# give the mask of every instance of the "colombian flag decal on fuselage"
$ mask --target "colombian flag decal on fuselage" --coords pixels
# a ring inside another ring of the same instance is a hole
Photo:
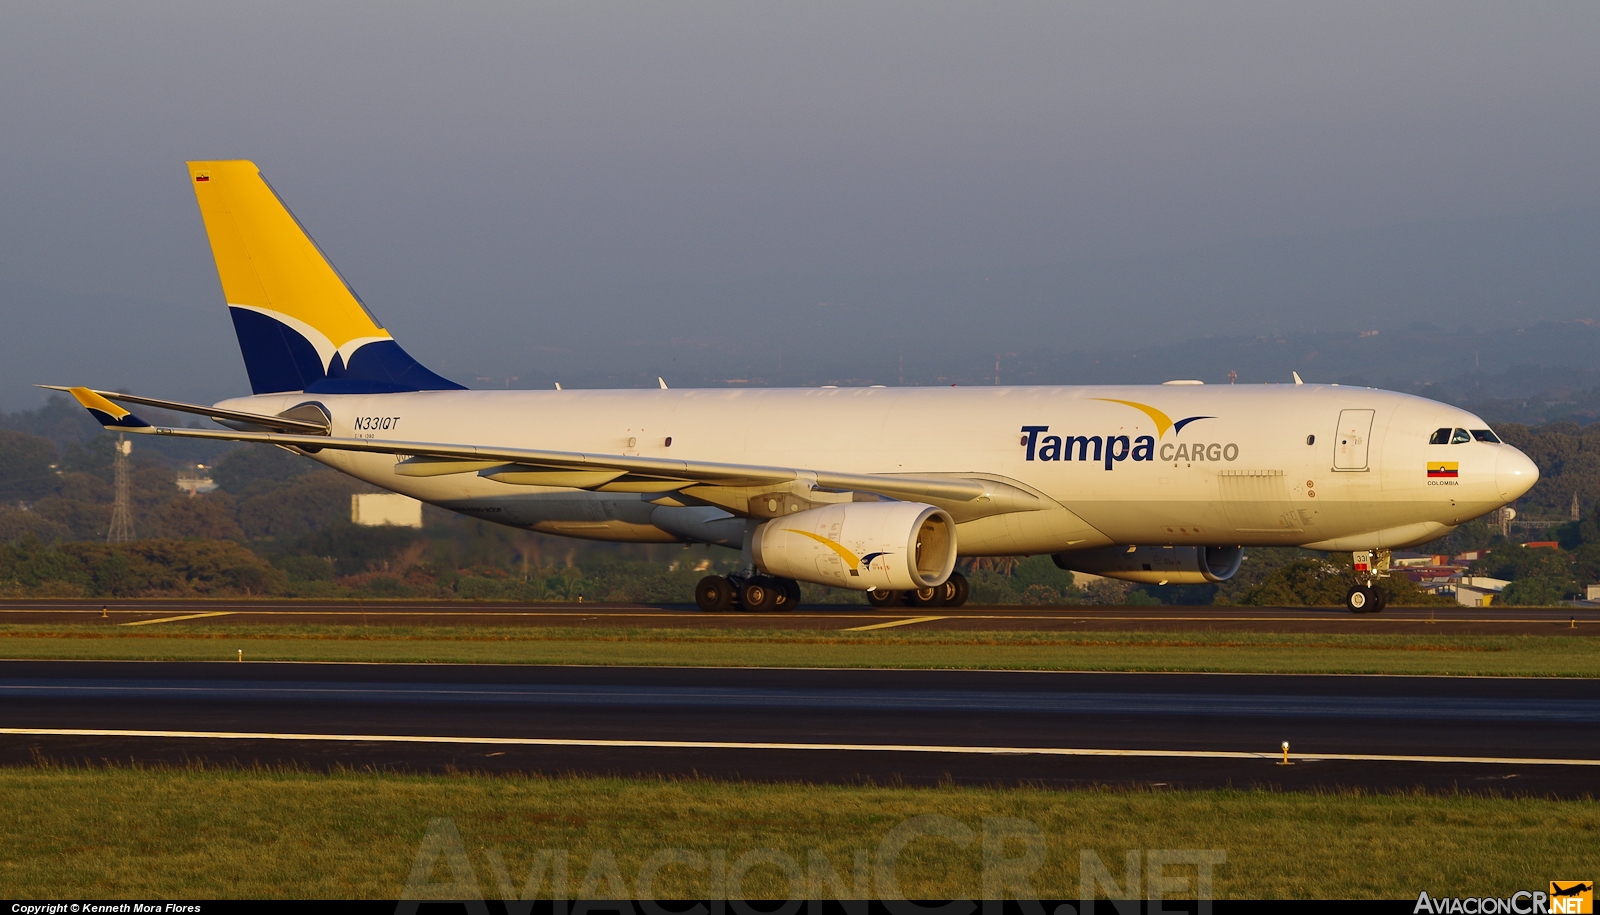
[[[1458,462],[1429,461],[1427,465],[1427,477],[1431,479],[1440,478],[1458,478]]]

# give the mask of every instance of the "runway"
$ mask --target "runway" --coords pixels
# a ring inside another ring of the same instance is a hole
[[[0,600],[0,624],[69,624],[123,626],[291,625],[572,627],[587,628],[790,629],[865,631],[892,628],[910,631],[967,630],[1032,631],[1235,631],[1362,634],[1600,636],[1600,610],[1589,608],[1390,608],[1379,614],[1352,614],[1342,608],[1286,608],[1182,606],[1135,607],[1073,606],[969,606],[956,609],[913,609],[875,610],[861,605],[808,605],[790,613],[705,613],[690,605],[385,601],[198,600]]]
[[[1093,785],[1469,791],[1583,798],[1600,778],[1600,686],[1587,681],[1489,678],[1042,673],[1038,672],[13,661],[0,662],[0,763],[19,764],[41,757],[70,762],[206,762],[440,771],[449,769],[829,782]],[[1293,765],[1280,765],[1282,741],[1290,742]]]

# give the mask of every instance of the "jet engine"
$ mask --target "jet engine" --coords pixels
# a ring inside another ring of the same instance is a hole
[[[1238,572],[1242,559],[1242,548],[1237,546],[1116,546],[1089,550],[1053,554],[1052,559],[1059,568],[1129,581],[1152,584],[1196,584],[1225,581]]]
[[[875,589],[904,590],[926,589],[943,584],[953,571],[957,556],[955,525],[949,513],[931,505],[907,502],[850,502],[806,510],[768,521],[755,530],[752,545],[755,564],[767,574],[834,587],[862,591]]]

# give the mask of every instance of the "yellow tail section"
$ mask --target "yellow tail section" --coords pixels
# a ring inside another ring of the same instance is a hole
[[[250,160],[188,162],[201,214],[204,220],[225,296],[230,306],[242,306],[285,317],[315,330],[338,350],[359,339],[386,339],[390,335],[375,321]]]
[[[303,390],[344,393],[460,388],[417,364],[393,343],[390,334],[374,319],[252,162],[243,160],[188,162],[188,169],[255,393]]]

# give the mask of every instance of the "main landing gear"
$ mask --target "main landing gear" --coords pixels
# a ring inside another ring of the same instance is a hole
[[[794,580],[758,574],[749,576],[707,576],[697,584],[695,595],[697,604],[703,612],[745,611],[750,612],[783,612],[797,609],[801,600],[800,585]],[[960,572],[954,572],[944,584],[932,588],[908,591],[874,590],[866,593],[869,603],[877,608],[906,606],[921,609],[944,607],[955,608],[965,605],[970,593],[969,581]]]
[[[696,586],[696,603],[704,612],[726,612],[735,610],[755,612],[790,611],[800,606],[801,594],[799,583],[794,580],[763,575],[753,575],[747,577],[733,578],[718,576],[709,576],[701,580]]]
[[[960,572],[953,572],[944,584],[932,588],[907,591],[895,591],[880,589],[867,592],[867,598],[870,605],[879,609],[899,606],[908,606],[920,609],[929,609],[941,607],[957,608],[965,605],[970,593],[970,586],[966,577]]]

